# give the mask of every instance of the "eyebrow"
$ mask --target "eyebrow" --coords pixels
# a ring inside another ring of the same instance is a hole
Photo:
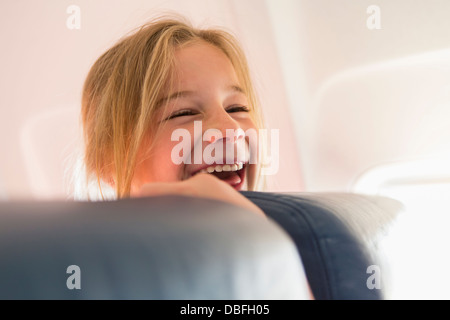
[[[156,105],[159,107],[164,103],[166,103],[174,99],[187,97],[191,96],[195,94],[195,91],[191,91],[187,90],[188,91],[181,91],[175,92],[169,95],[158,100]],[[240,86],[236,85],[231,85],[227,87],[227,90],[240,93],[245,94],[245,92]]]
[[[157,103],[157,107],[161,106],[162,104],[174,99],[192,96],[194,93],[194,91],[180,91],[171,94],[158,100]]]

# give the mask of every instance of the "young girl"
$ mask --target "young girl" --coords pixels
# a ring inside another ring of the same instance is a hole
[[[85,82],[82,99],[82,120],[85,146],[84,163],[88,180],[94,180],[102,192],[105,184],[115,190],[115,198],[172,194],[179,194],[211,198],[230,202],[247,208],[262,215],[262,211],[237,191],[242,190],[255,190],[258,183],[258,162],[249,162],[249,152],[237,152],[240,148],[249,151],[249,137],[241,133],[262,127],[262,121],[245,57],[235,38],[225,31],[211,29],[205,30],[193,28],[188,22],[178,19],[158,19],[143,26],[137,31],[121,40],[99,58],[92,67]],[[224,151],[224,161],[209,161],[202,156],[198,162],[198,154],[202,155],[214,144],[214,150]],[[183,148],[184,162],[177,161],[180,139],[176,132],[183,133],[190,149]],[[227,130],[240,133],[230,137]],[[230,158],[227,153],[231,149],[235,154]],[[202,137],[197,133],[200,124]],[[204,135],[212,130],[217,134]]]
[[[85,154],[84,163],[88,178],[94,180],[101,191],[104,185],[115,190],[115,198],[177,194],[209,198],[232,203],[264,216],[261,210],[238,191],[241,190],[257,190],[261,150],[261,146],[252,146],[246,133],[262,128],[262,119],[250,78],[246,59],[236,40],[227,32],[212,29],[202,30],[194,28],[180,19],[159,19],[142,27],[136,32],[121,40],[98,59],[90,70],[84,86],[82,101],[82,119],[85,143]],[[183,147],[184,161],[179,162],[179,132],[186,134],[189,151]],[[215,151],[222,151],[224,161],[209,161],[206,150],[213,145]],[[257,161],[250,161],[251,155],[257,153]],[[196,130],[201,123],[200,137]],[[215,134],[207,135],[212,129]],[[233,150],[231,158],[228,150]],[[229,130],[234,133],[230,137]]]

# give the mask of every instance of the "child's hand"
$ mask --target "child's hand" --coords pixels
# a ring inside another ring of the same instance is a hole
[[[261,215],[265,216],[262,210],[232,187],[218,178],[207,173],[199,173],[187,180],[176,182],[161,182],[145,184],[135,196],[141,197],[148,196],[157,196],[161,195],[174,194],[199,197],[208,198],[223,201],[243,207]]]

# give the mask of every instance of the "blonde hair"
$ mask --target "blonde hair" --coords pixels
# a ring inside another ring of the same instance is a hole
[[[99,57],[90,70],[83,87],[81,118],[83,127],[84,145],[84,163],[87,176],[96,179],[100,191],[104,182],[115,187],[116,197],[121,198],[129,196],[140,147],[146,134],[156,135],[158,128],[154,119],[157,103],[172,78],[175,48],[197,41],[204,41],[222,50],[230,60],[235,70],[249,101],[250,114],[258,129],[263,125],[256,96],[250,78],[249,69],[245,56],[236,39],[228,32],[218,29],[196,29],[183,19],[178,18],[160,18],[144,25],[136,31],[122,39]],[[248,189],[254,189],[253,185]]]

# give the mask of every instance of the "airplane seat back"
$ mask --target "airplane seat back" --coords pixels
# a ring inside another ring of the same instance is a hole
[[[308,283],[316,300],[379,300],[384,298],[384,274],[386,270],[375,250],[378,238],[396,217],[400,207],[396,202],[381,198],[347,194],[289,194],[246,191],[242,193],[267,213],[268,219],[226,203],[206,199],[176,196],[167,196],[94,202],[62,201],[6,202],[0,203],[0,295],[2,299],[164,299],[248,300],[309,299]]]

